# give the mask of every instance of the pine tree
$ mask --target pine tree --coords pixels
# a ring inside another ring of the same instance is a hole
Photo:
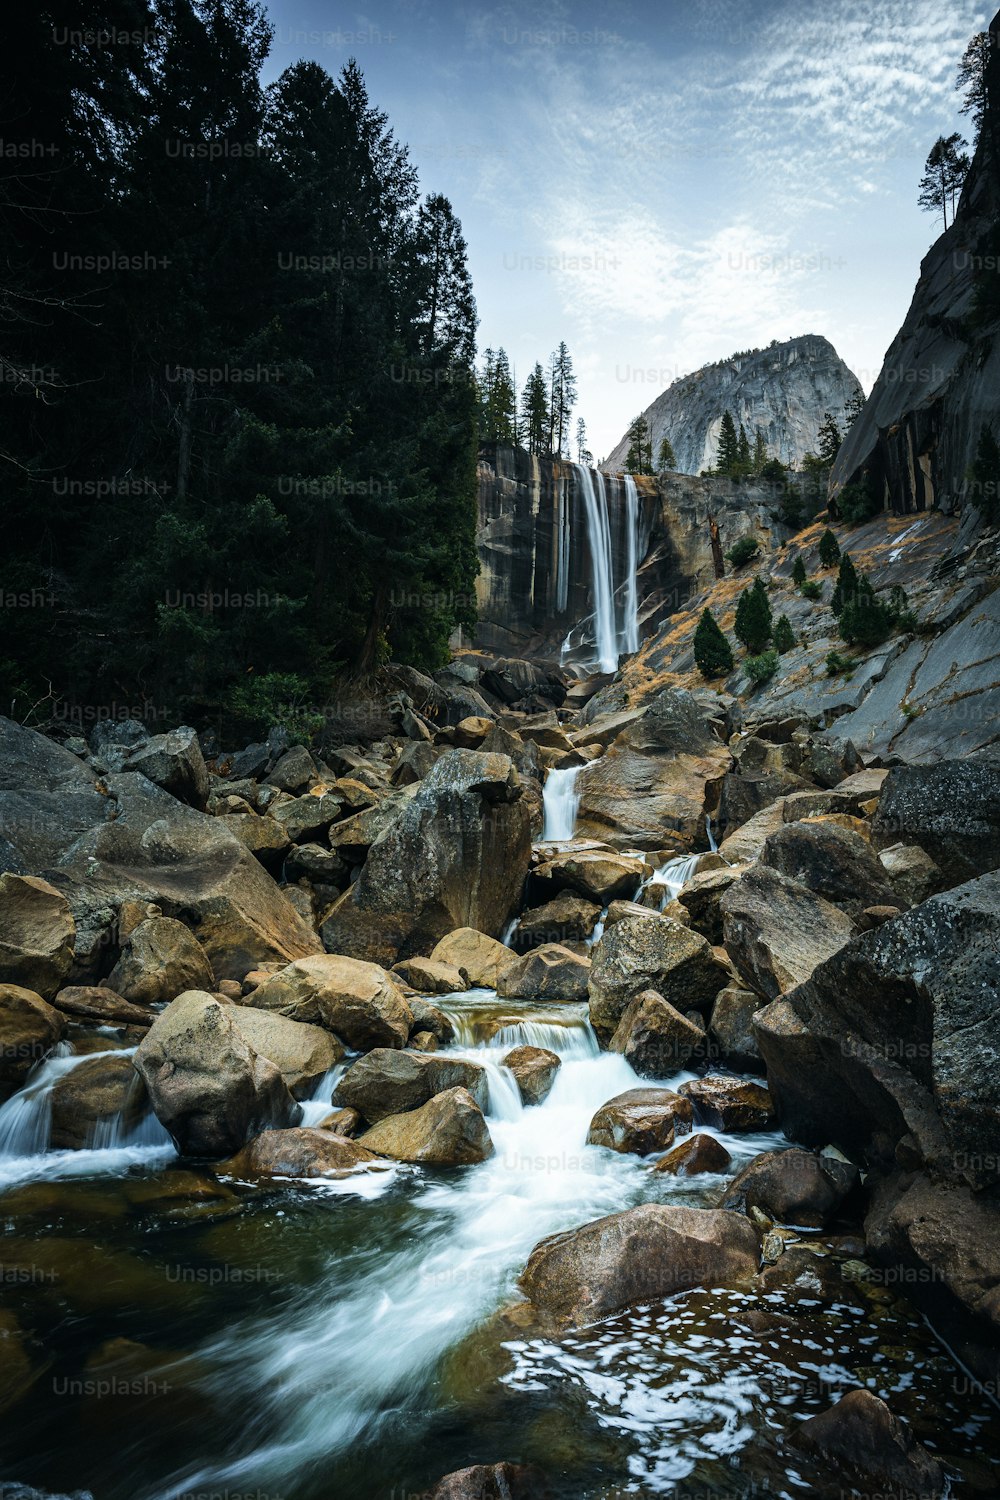
[[[490,419],[491,440],[505,446],[515,445],[516,440],[516,394],[508,355],[502,347],[496,353]]]
[[[530,453],[538,454],[546,450],[549,440],[549,408],[545,373],[541,364],[537,361],[526,382],[521,399],[521,416],[523,435]]]
[[[756,426],[752,465],[753,476],[761,476],[768,461],[768,452],[766,440],[763,430]]]
[[[737,608],[734,629],[737,638],[751,654],[762,651],[770,639],[772,630],[772,616],[767,591],[759,576],[752,586],[741,595]]]
[[[710,679],[726,675],[733,670],[734,664],[733,654],[728,641],[709,608],[704,608],[693,638],[693,648],[695,661],[703,677]]]
[[[626,458],[626,471],[635,474],[653,473],[650,435],[647,421],[643,415],[639,415],[633,421],[627,430],[628,447]]]
[[[658,454],[658,465],[661,470],[676,471],[677,465],[675,453],[669,438],[665,436],[661,439]]]
[[[826,412],[820,427],[818,437],[819,457],[823,464],[830,466],[834,463],[843,441],[838,425],[831,413]]]
[[[928,211],[941,211],[945,231],[949,226],[948,211],[950,206],[954,218],[955,206],[970,165],[968,156],[964,149],[967,144],[957,132],[948,137],[939,137],[929,153],[919,187],[918,202],[920,207]]]
[[[969,115],[975,128],[974,144],[978,142],[989,101],[989,81],[992,53],[992,38],[988,32],[980,32],[972,37],[960,62],[955,86],[966,91],[960,112]]]
[[[743,422],[739,424],[738,447],[738,470],[741,477],[748,477],[752,470],[752,456],[748,438]]]
[[[844,414],[845,427],[848,432],[857,420],[866,405],[866,398],[862,390],[857,390],[845,403]]]
[[[857,644],[870,647],[882,643],[890,634],[893,623],[891,611],[876,595],[868,579],[859,575],[853,595],[845,598],[843,607],[839,612],[839,633],[848,644]]]
[[[774,627],[773,642],[775,648],[779,654],[783,654],[794,647],[796,640],[790,623],[786,615],[782,614],[778,619]]]
[[[860,578],[849,555],[845,552],[840,559],[837,583],[831,601],[831,608],[834,614],[839,616],[847,604],[857,595],[860,584]]]
[[[593,466],[593,455],[587,445],[586,423],[582,416],[577,419],[576,432],[577,462],[586,466]]]
[[[734,421],[731,413],[728,409],[724,411],[721,423],[716,462],[716,473],[726,477],[736,477],[739,465],[739,441]]]
[[[804,561],[801,554],[798,554],[793,565],[791,576],[796,585],[800,587],[803,583],[807,581],[807,572]]]
[[[841,555],[840,548],[835,535],[830,529],[826,527],[820,540],[818,552],[820,564],[825,568],[836,565]]]

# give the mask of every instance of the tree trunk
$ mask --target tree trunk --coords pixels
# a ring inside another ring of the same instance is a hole
[[[725,570],[718,524],[713,517],[709,517],[710,540],[714,569],[716,578],[723,578]]]
[[[386,623],[388,611],[388,589],[384,583],[379,583],[374,596],[369,623],[363,643],[356,662],[356,672],[359,677],[365,677],[371,675],[377,663],[379,645]]]

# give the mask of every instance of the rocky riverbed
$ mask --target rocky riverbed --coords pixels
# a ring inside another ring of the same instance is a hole
[[[797,704],[644,679],[642,661],[581,713],[579,687],[525,664],[467,653],[434,680],[400,670],[366,704],[354,736],[310,750],[281,737],[232,751],[185,727],[157,736],[130,722],[46,735],[0,720],[0,1229],[0,1395],[5,1493],[169,1500],[191,1495],[581,1497],[994,1493],[1000,1445],[997,1411],[997,1108],[1000,771],[988,748],[922,765],[864,752]]]

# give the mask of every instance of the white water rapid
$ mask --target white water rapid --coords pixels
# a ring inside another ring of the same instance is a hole
[[[577,782],[582,766],[566,769],[551,769],[546,776],[543,788],[543,841],[564,842],[573,839],[580,797]]]

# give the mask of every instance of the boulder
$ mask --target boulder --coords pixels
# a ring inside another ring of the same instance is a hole
[[[690,1129],[694,1114],[690,1101],[669,1089],[641,1088],[627,1091],[606,1102],[592,1118],[587,1137],[588,1144],[603,1146],[620,1153],[643,1156],[664,1151],[674,1144],[675,1133],[686,1134]]]
[[[471,986],[495,989],[500,975],[519,956],[512,949],[484,933],[469,927],[460,927],[449,933],[436,944],[431,954],[432,960],[449,964],[465,974]]]
[[[640,1077],[663,1078],[690,1066],[692,1060],[704,1056],[706,1041],[705,1031],[681,1013],[654,990],[645,990],[629,1002],[608,1045],[608,1051],[622,1054]]]
[[[342,799],[334,792],[319,789],[314,793],[309,793],[286,800],[277,799],[269,805],[268,815],[280,828],[290,842],[296,844],[312,842],[329,831],[330,827],[340,816],[343,809]]]
[[[629,718],[601,758],[593,763],[582,782],[577,824],[580,835],[604,839],[626,849],[662,850],[665,831],[674,833],[683,848],[703,838],[705,815],[712,803],[705,800],[710,789],[716,787],[731,764],[730,752],[720,740],[704,707],[686,689],[664,689],[642,712]]]
[[[544,1500],[549,1493],[541,1473],[536,1468],[504,1462],[491,1465],[477,1465],[443,1476],[429,1496],[429,1500]]]
[[[280,790],[293,795],[297,795],[306,791],[319,780],[316,764],[311,754],[304,745],[294,745],[280,756],[268,774],[268,782]]]
[[[715,1137],[702,1133],[696,1133],[676,1145],[654,1165],[654,1170],[676,1176],[692,1176],[704,1173],[723,1174],[729,1171],[732,1161],[731,1155]]]
[[[892,889],[901,900],[905,907],[916,906],[942,890],[946,882],[941,870],[930,856],[916,844],[897,843],[883,848],[878,856]]]
[[[21,1086],[34,1067],[44,1060],[65,1034],[67,1022],[65,1017],[34,992],[20,986],[0,983],[0,1095],[4,1096]]]
[[[518,1285],[541,1320],[557,1327],[583,1327],[632,1305],[660,1300],[687,1289],[746,1285],[754,1277],[759,1261],[758,1239],[747,1219],[729,1212],[647,1203],[544,1239],[533,1249]]]
[[[472,749],[479,749],[483,741],[490,732],[494,726],[494,721],[490,718],[482,716],[471,715],[463,719],[453,727],[453,744],[461,748]]]
[[[462,972],[453,965],[430,959],[418,957],[402,961],[394,966],[392,971],[414,990],[424,994],[445,995],[467,991],[470,986]]]
[[[511,1072],[517,1085],[523,1105],[527,1106],[541,1104],[548,1097],[561,1064],[559,1056],[545,1048],[525,1045],[512,1049],[502,1060],[502,1065]]]
[[[856,921],[866,907],[894,904],[897,898],[884,869],[868,842],[858,834],[830,822],[799,821],[787,824],[767,838],[760,857],[761,863],[839,907]]]
[[[284,866],[284,878],[291,883],[305,879],[315,886],[323,886],[339,890],[346,887],[350,876],[350,865],[335,851],[312,842],[290,846]]]
[[[65,982],[73,965],[75,924],[69,904],[53,886],[36,877],[5,873],[0,876],[0,983],[22,986],[50,1000]]]
[[[207,806],[210,785],[208,773],[196,732],[191,726],[182,726],[167,733],[153,736],[135,748],[121,766],[121,771],[141,774],[181,802],[200,810]]]
[[[325,917],[320,931],[328,951],[386,963],[426,952],[457,927],[467,926],[498,935],[518,906],[530,856],[531,818],[515,767],[507,756],[456,749],[444,753],[408,802],[372,846],[360,875]]]
[[[583,1001],[587,999],[591,967],[591,961],[558,944],[546,944],[517,959],[499,975],[496,986],[499,997],[554,1001]]]
[[[438,747],[422,741],[409,740],[402,746],[392,772],[391,781],[394,786],[405,787],[421,781],[432,769],[441,752]]]
[[[763,1130],[774,1124],[776,1117],[770,1094],[763,1084],[726,1075],[710,1075],[681,1085],[678,1091],[693,1105],[696,1118],[700,1122],[728,1132],[739,1132]]]
[[[272,815],[261,816],[253,811],[222,813],[218,819],[259,861],[272,874],[280,873],[285,856],[292,845],[288,832]]]
[[[864,1476],[869,1483],[875,1481],[884,1500],[938,1500],[948,1489],[941,1466],[881,1399],[866,1389],[857,1389],[847,1393],[830,1409],[804,1421],[793,1431],[792,1446],[814,1452],[848,1474]]]
[[[455,1087],[433,1097],[425,1104],[404,1114],[391,1116],[377,1123],[361,1137],[362,1144],[378,1154],[405,1162],[445,1166],[477,1164],[493,1155],[493,1144],[483,1115],[472,1096],[465,1088]]]
[[[50,1148],[55,1150],[84,1148],[101,1143],[101,1131],[108,1132],[117,1118],[125,1114],[137,1081],[131,1058],[116,1052],[89,1058],[58,1079],[51,1092]]]
[[[460,1089],[467,1092],[484,1114],[489,1104],[489,1090],[486,1072],[480,1065],[460,1058],[385,1048],[376,1048],[354,1063],[339,1080],[333,1098],[334,1105],[356,1109],[372,1126],[389,1117],[417,1109],[433,1097],[449,1090]]]
[[[580,850],[569,848],[552,854],[534,869],[532,879],[544,889],[549,888],[555,891],[565,889],[574,890],[601,908],[618,898],[632,898],[646,872],[645,864],[639,859],[601,848]]]
[[[246,1179],[273,1178],[342,1178],[381,1165],[377,1156],[358,1142],[327,1129],[300,1127],[288,1129],[267,1130],[253,1138],[239,1152],[216,1168],[220,1174]]]
[[[755,1208],[779,1223],[799,1227],[820,1228],[832,1221],[848,1194],[859,1184],[859,1174],[856,1167],[833,1156],[820,1156],[804,1150],[791,1149],[786,1151],[761,1153],[752,1159],[729,1184],[719,1203],[719,1207],[749,1214]]]
[[[931,1163],[935,1171],[981,1189],[1000,1182],[1000,1127],[992,1067],[983,1062],[1000,1056],[1000,873],[995,872],[926,900],[922,905],[853,940],[816,969],[809,981],[789,994],[785,1003],[758,1012],[754,1024],[784,1128],[803,1143],[821,1146],[832,1140],[853,1156],[873,1152],[891,1162],[906,1137],[913,1160]]]
[[[295,1020],[316,1023],[336,1033],[352,1049],[362,1051],[377,1047],[405,1047],[413,1024],[413,1014],[395,978],[378,965],[335,955],[323,955],[296,961],[268,978],[253,991],[254,1007],[279,1012]]]
[[[784,825],[783,805],[780,801],[761,811],[720,842],[718,853],[733,867],[752,863],[758,859],[768,837]]]
[[[144,919],[132,930],[122,947],[120,958],[108,978],[107,985],[111,990],[136,1005],[153,1005],[171,1000],[186,990],[214,991],[215,979],[211,965],[199,944],[184,924],[172,918],[158,916]]]
[[[763,1060],[753,1026],[753,1018],[765,1002],[756,993],[731,984],[718,993],[712,1009],[709,1030],[713,1043],[713,1054],[717,1055],[731,1067],[742,1071],[763,1072]]]
[[[406,999],[414,1019],[411,1036],[418,1032],[430,1033],[440,1042],[447,1043],[454,1039],[455,1029],[449,1017],[442,1011],[418,995],[411,994]]]
[[[601,907],[567,890],[542,906],[523,913],[518,922],[515,937],[518,947],[522,949],[570,941],[582,942],[591,936],[601,915]]]
[[[839,950],[854,935],[855,925],[845,912],[800,884],[773,870],[759,867],[748,871],[724,896],[722,904],[726,948],[742,978],[757,992],[772,999],[806,980],[817,965]]]
[[[145,1084],[154,1111],[182,1154],[213,1157],[229,1156],[264,1128],[296,1125],[301,1113],[275,1064],[257,1055],[241,1034],[233,1018],[234,1008],[204,993],[194,991],[178,996],[156,1020],[134,1054],[134,1067]]]
[[[929,765],[893,766],[884,781],[872,826],[874,840],[879,848],[897,843],[917,844],[938,864],[947,885],[955,885],[1000,867],[1000,767],[988,759],[972,757]]]
[[[107,796],[99,789],[97,774],[68,750],[35,731],[0,716],[0,871],[23,874],[46,869],[59,860],[83,831],[104,821],[108,809]]]
[[[742,763],[739,771],[727,773],[722,779],[718,815],[719,828],[724,836],[730,835],[763,811],[796,792],[813,790],[809,782],[802,777],[786,771],[743,769]]]
[[[743,873],[743,868],[711,869],[696,873],[684,886],[677,896],[677,901],[685,911],[687,920],[692,929],[702,935],[714,946],[723,942],[723,916],[721,906],[722,898]]]
[[[276,1066],[292,1096],[299,1100],[311,1097],[317,1084],[344,1056],[344,1048],[330,1031],[322,1027],[294,1020],[280,1013],[240,1004],[232,1008],[231,1021],[250,1048],[260,1057],[266,1058]]]
[[[103,1025],[150,1027],[156,1015],[149,1010],[125,1000],[106,986],[70,986],[59,991],[52,1002],[55,1008],[66,1015],[81,1019],[95,1021]]]
[[[593,949],[590,982],[590,1019],[600,1039],[609,1041],[630,1001],[641,992],[651,989],[679,1009],[706,1009],[727,979],[706,939],[667,917],[651,914],[624,918],[610,926]]]

